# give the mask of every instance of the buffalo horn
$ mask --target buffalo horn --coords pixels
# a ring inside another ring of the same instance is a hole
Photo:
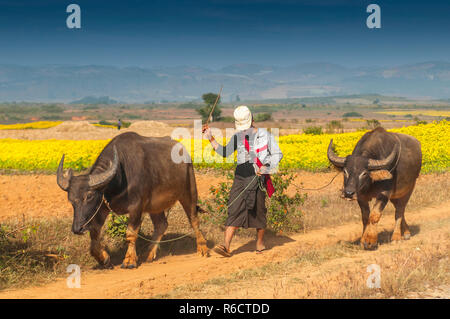
[[[396,144],[389,156],[381,160],[369,159],[368,164],[368,169],[371,170],[388,169],[391,164],[397,156],[399,148],[399,144]]]
[[[65,155],[63,155],[59,164],[57,171],[57,183],[59,187],[65,191],[67,191],[69,187],[69,184],[73,174],[72,171],[72,169],[69,169],[64,175],[63,168]]]
[[[115,175],[117,171],[119,165],[119,161],[116,147],[114,145],[113,152],[113,160],[111,163],[110,168],[105,171],[104,172],[93,175],[89,175],[89,186],[92,188],[99,188],[109,183]]]
[[[333,139],[331,139],[328,148],[327,155],[330,162],[337,167],[341,168],[344,167],[345,159],[345,157],[340,157],[335,154],[332,147],[333,145]]]

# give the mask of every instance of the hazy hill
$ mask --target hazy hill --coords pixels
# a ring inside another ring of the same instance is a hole
[[[329,63],[313,63],[301,64],[288,67],[268,66],[253,64],[238,64],[227,66],[217,70],[191,66],[163,67],[150,69],[135,67],[120,68],[116,67],[91,65],[87,66],[56,65],[36,66],[0,65],[0,101],[54,101],[69,102],[88,96],[109,96],[114,100],[134,102],[169,100],[183,101],[197,99],[204,93],[210,91],[215,92],[224,84],[223,101],[228,102],[235,99],[237,93],[242,100],[251,99],[278,99],[306,97],[320,97],[355,94],[373,93],[420,98],[448,99],[450,95],[450,63],[435,61],[386,68],[382,67],[349,68]]]
[[[98,97],[92,96],[88,96],[81,99],[70,102],[69,104],[81,104],[85,105],[96,104],[101,104],[105,105],[112,104],[116,104],[119,102],[118,101],[111,99],[107,96]]]

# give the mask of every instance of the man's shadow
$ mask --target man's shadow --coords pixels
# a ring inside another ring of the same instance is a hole
[[[266,230],[264,238],[265,248],[265,250],[269,250],[277,246],[281,246],[285,244],[290,242],[294,242],[295,240],[287,236],[283,235],[278,235],[270,230]],[[234,250],[232,250],[232,255],[247,252],[252,252],[256,251],[256,240],[252,240]]]

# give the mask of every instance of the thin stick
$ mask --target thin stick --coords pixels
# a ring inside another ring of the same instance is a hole
[[[220,89],[219,94],[218,94],[215,102],[212,109],[211,110],[207,120],[205,124],[206,125],[208,124],[212,116],[214,110],[220,97],[222,91],[223,85],[222,85]]]

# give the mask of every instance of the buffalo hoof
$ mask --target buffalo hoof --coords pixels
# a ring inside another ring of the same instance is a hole
[[[378,248],[378,244],[376,242],[375,244],[371,243],[364,242],[363,244],[363,248],[366,250],[370,250],[372,251],[377,249]]]
[[[124,269],[132,269],[137,268],[136,264],[128,264],[122,263],[121,268]]]
[[[137,257],[135,253],[127,253],[122,263],[121,268],[126,269],[132,269],[137,268]]]
[[[114,269],[114,266],[109,262],[106,264],[99,264],[93,268],[96,269],[102,269],[100,270],[109,269]]]
[[[208,247],[205,245],[201,245],[197,247],[197,252],[199,255],[209,257],[210,255]]]
[[[405,233],[403,237],[404,240],[409,240],[411,238],[411,234],[409,233]]]
[[[157,249],[158,248],[152,248],[149,253],[146,260],[148,262],[152,262],[156,259]]]
[[[114,267],[112,263],[111,262],[110,256],[107,254],[105,255],[107,256],[104,262],[103,261],[103,265],[104,269],[113,269]]]

